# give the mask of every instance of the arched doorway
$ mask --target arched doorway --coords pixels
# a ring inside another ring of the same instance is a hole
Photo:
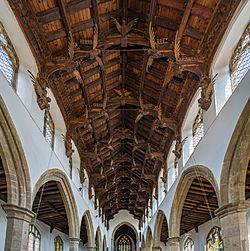
[[[136,249],[137,240],[137,236],[133,228],[127,224],[123,224],[116,229],[114,233],[114,250],[117,251],[135,251]]]
[[[96,231],[95,240],[95,249],[96,251],[100,251],[101,249],[101,245],[102,241],[101,234],[99,226]]]

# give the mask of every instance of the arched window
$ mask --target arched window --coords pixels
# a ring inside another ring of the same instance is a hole
[[[119,239],[118,244],[118,251],[132,251],[132,247],[130,239],[125,235],[124,235]]]
[[[45,110],[44,121],[44,129],[43,133],[45,138],[50,145],[51,145],[51,146],[53,150],[54,142],[54,124],[51,116],[48,110]]]
[[[187,238],[187,240],[185,242],[184,247],[184,251],[194,251],[194,242],[191,238]]]
[[[250,67],[250,23],[249,23],[241,37],[233,54],[231,59],[230,66],[230,72],[231,80],[232,92],[235,89],[247,72]]]
[[[54,251],[63,251],[63,241],[60,236],[56,236],[58,237],[55,237],[54,242]]]
[[[202,109],[199,109],[198,113],[194,121],[192,129],[193,139],[193,148],[195,148],[203,136],[204,132],[203,122],[202,113]]]
[[[0,69],[7,80],[10,84],[12,86],[15,88],[15,84],[16,74],[18,70],[18,65],[19,65],[17,56],[15,52],[14,48],[1,22],[0,23]]]
[[[28,242],[28,251],[40,251],[40,247],[41,237],[39,232],[35,226],[34,225],[30,225],[29,231]]]
[[[213,227],[209,233],[207,237],[206,251],[222,251],[224,250],[222,237],[222,233],[220,228],[218,227]]]

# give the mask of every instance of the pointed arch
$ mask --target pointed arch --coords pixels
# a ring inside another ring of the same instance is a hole
[[[234,131],[225,155],[221,176],[220,185],[220,190],[222,201],[222,206],[226,205],[229,203],[235,203],[240,201],[245,200],[245,187],[246,177],[250,155],[250,98],[241,114]]]
[[[199,165],[197,166],[193,166],[186,169],[182,174],[178,183],[178,184],[172,204],[170,215],[169,224],[169,237],[179,237],[180,235],[180,228],[182,212],[183,207],[190,187],[192,183],[195,178],[200,177],[206,179],[211,185],[214,190],[217,197],[218,204],[220,205],[220,202],[219,191],[217,183],[211,170],[204,166]]]
[[[102,242],[102,238],[101,233],[99,225],[96,231],[95,240],[95,246],[97,250],[100,250],[101,248]]]
[[[79,226],[78,213],[76,204],[72,190],[68,179],[66,174],[61,170],[59,169],[54,168],[46,171],[39,179],[36,184],[34,188],[33,195],[33,202],[34,200],[36,195],[40,188],[46,183],[52,181],[56,182],[58,186],[58,188],[62,197],[66,212],[68,221],[69,231],[69,237],[75,238],[79,238],[79,231],[80,227]]]
[[[9,203],[30,209],[31,207],[31,185],[29,171],[23,148],[20,140],[7,108],[1,96],[0,98],[0,156],[2,160],[7,184],[7,203]]]
[[[166,236],[164,236],[165,241],[167,241],[169,235],[168,230],[168,225],[167,218],[162,210],[158,210],[158,212],[156,218],[154,230],[154,237],[153,235],[154,243],[154,247],[160,247],[160,242],[161,242],[163,223],[165,228],[167,227],[167,229],[165,229],[166,232]],[[166,223],[167,225],[167,226],[165,226]]]
[[[151,228],[148,226],[146,234],[146,251],[151,251],[153,246],[153,237]]]
[[[84,214],[82,218],[81,229],[83,224],[85,224],[86,228],[87,234],[88,247],[95,247],[95,240],[94,229],[91,217],[90,212],[88,209]]]

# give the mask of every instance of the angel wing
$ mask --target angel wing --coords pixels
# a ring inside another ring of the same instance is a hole
[[[94,28],[93,44],[93,49],[96,49],[98,44],[98,28],[96,25]]]
[[[138,18],[135,19],[130,21],[127,25],[126,30],[126,34],[130,32],[131,31],[133,26],[137,23],[138,19]]]
[[[153,32],[152,22],[150,22],[149,29],[149,35],[150,41],[150,45],[152,49],[156,49],[156,45],[154,31]]]
[[[116,26],[116,27],[120,34],[121,32],[122,34],[122,27],[118,21],[113,17],[111,17]]]
[[[152,66],[154,59],[152,55],[148,57],[147,66],[146,67],[146,71],[149,72],[149,68]]]

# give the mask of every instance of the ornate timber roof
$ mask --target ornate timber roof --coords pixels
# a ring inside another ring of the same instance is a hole
[[[69,0],[8,0],[26,34],[39,66],[39,75],[35,80],[41,83],[42,91],[37,93],[39,101],[46,103],[46,84],[40,79],[45,79],[55,96],[63,115],[68,130],[67,137],[73,139],[81,157],[81,180],[84,181],[83,168],[87,170],[90,180],[90,184],[94,189],[105,219],[110,220],[120,209],[127,209],[138,219],[143,219],[153,190],[157,185],[157,177],[162,166],[166,171],[166,159],[173,140],[177,142],[175,149],[176,161],[180,157],[182,145],[180,129],[190,101],[200,86],[202,91],[199,103],[203,109],[208,109],[211,99],[213,82],[209,73],[210,66],[214,53],[230,19],[241,0]],[[165,170],[163,180],[167,179]]]

